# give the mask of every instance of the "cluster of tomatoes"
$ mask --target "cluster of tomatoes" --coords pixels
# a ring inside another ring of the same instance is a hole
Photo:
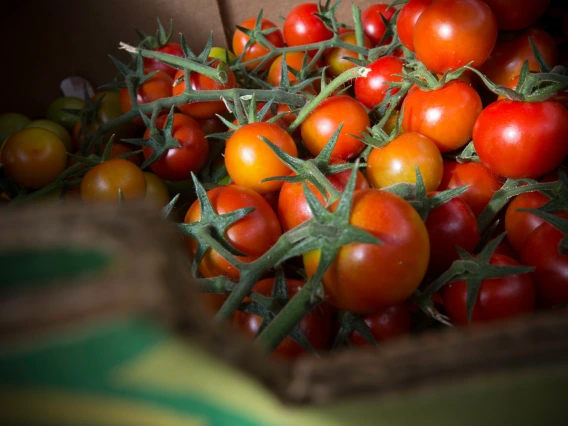
[[[121,73],[116,91],[101,92],[83,102],[74,98],[59,98],[50,107],[46,120],[32,122],[18,114],[0,116],[5,139],[1,152],[3,200],[7,203],[56,197],[94,202],[126,202],[143,198],[170,211],[176,207],[170,196],[189,191],[189,209],[177,200],[177,208],[185,216],[182,232],[199,281],[215,293],[203,295],[208,308],[254,336],[287,315],[286,306],[309,283],[314,285],[305,314],[276,351],[289,356],[349,344],[370,344],[411,332],[418,322],[431,324],[433,318],[457,324],[492,321],[568,304],[568,180],[563,163],[568,153],[568,78],[565,73],[568,14],[541,0],[412,0],[391,5],[378,3],[354,14],[354,25],[338,22],[331,7],[309,2],[292,8],[281,28],[261,15],[242,22],[233,33],[232,50],[207,47],[204,54],[194,55],[183,42],[172,42],[161,27],[155,37],[147,37],[138,47],[132,65],[117,62]],[[226,308],[231,292],[238,287],[249,289],[232,309]],[[223,79],[195,71],[191,63],[222,71]]]

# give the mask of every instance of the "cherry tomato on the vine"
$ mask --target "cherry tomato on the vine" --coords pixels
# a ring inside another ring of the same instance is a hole
[[[243,54],[242,62],[255,61],[245,65],[248,70],[253,70],[262,63],[260,58],[268,53],[269,49],[256,42],[252,43],[247,47],[250,37],[246,34],[238,29],[236,29],[233,35],[232,44],[232,48],[235,55],[240,56]],[[284,46],[284,39],[281,31],[278,29],[264,36],[273,46],[279,48]],[[257,22],[257,18],[249,18],[241,23],[239,26],[248,29],[253,30]],[[262,31],[277,27],[274,23],[266,19],[262,19],[261,26]],[[262,65],[261,70],[269,68],[273,58]],[[254,61],[256,59],[260,60]]]
[[[414,25],[413,40],[416,54],[428,69],[437,73],[442,73],[455,70],[471,62],[473,67],[477,68],[488,58],[496,43],[498,30],[495,16],[489,7],[481,0],[437,0],[425,8]]]
[[[397,338],[409,334],[412,326],[409,312],[406,304],[400,304],[381,309],[372,313],[364,315],[362,318],[370,332],[378,343]],[[351,331],[349,338],[354,345],[360,347],[365,347],[373,345],[368,341],[357,331]]]
[[[283,182],[278,180],[260,182],[266,178],[290,175],[290,168],[282,162],[271,149],[260,137],[264,137],[290,155],[297,157],[297,148],[291,136],[277,124],[265,122],[248,123],[236,130],[227,141],[225,152],[225,162],[228,173],[237,184],[253,189],[259,193],[263,194],[279,190]]]
[[[289,46],[299,46],[321,42],[332,38],[333,32],[325,26],[324,22],[316,15],[318,13],[318,5],[315,3],[303,3],[291,9],[285,19],[283,27],[283,34],[285,42]],[[313,56],[317,51],[317,49],[307,52]]]
[[[370,6],[364,9],[361,14],[361,18],[364,34],[368,37],[371,42],[372,46],[377,46],[385,34],[386,28],[381,18],[381,14],[388,22],[392,19],[397,9],[388,4],[378,3]]]
[[[358,136],[370,126],[370,120],[364,106],[358,101],[346,95],[330,96],[318,105],[301,125],[301,134],[304,144],[311,154],[315,156],[319,154],[341,123],[344,123],[332,153],[333,156],[348,160],[362,152],[366,145],[354,136]]]
[[[339,251],[330,267],[323,276],[326,301],[337,308],[357,313],[370,313],[379,309],[404,302],[419,287],[428,266],[430,247],[428,235],[424,223],[414,208],[402,198],[387,191],[377,189],[355,190],[350,219],[351,225],[369,232],[381,240],[382,244],[368,244],[356,243],[343,246]],[[321,255],[321,250],[316,250],[303,255],[305,269],[308,276],[312,276],[316,271]]]
[[[494,102],[483,110],[477,119],[473,131],[473,141],[476,152],[482,162],[492,171],[501,176],[509,178],[537,178],[553,170],[562,163],[568,152],[568,110],[558,103],[550,101],[536,102],[513,101],[505,99]]]
[[[214,118],[218,114],[222,114],[228,110],[222,100],[217,101],[201,101],[184,104],[177,106],[181,112],[196,119],[202,120]],[[222,84],[202,74],[194,72],[190,73],[190,83],[192,90],[198,91],[217,90],[231,89],[236,87],[236,79],[234,74],[230,68],[226,67],[228,79],[226,83]],[[173,81],[172,94],[174,96],[180,95],[185,92],[186,87],[184,71],[180,70],[176,74]],[[222,62],[218,60],[212,63],[210,67],[218,68]]]
[[[535,286],[529,274],[522,274],[482,280],[478,296],[473,308],[472,323],[487,322],[533,313],[535,306]],[[462,325],[467,324],[467,310],[466,306],[467,290],[466,281],[455,281],[442,288],[442,295],[445,309],[452,322]],[[520,265],[514,259],[498,254],[493,254],[490,263],[497,266]]]
[[[276,214],[266,200],[259,194],[251,189],[236,185],[227,185],[217,187],[207,192],[207,196],[217,214],[226,214],[241,208],[254,207],[253,211],[228,227],[224,235],[231,245],[246,256],[237,256],[237,259],[247,263],[254,261],[274,245],[282,233],[280,225]],[[224,275],[234,280],[238,280],[240,272],[225,259],[216,250],[208,249],[199,265],[199,272],[205,277],[212,277]],[[201,209],[197,199],[189,209],[184,219],[185,223],[201,221]],[[194,256],[197,249],[197,241],[186,236],[185,240],[190,256]]]
[[[414,27],[416,22],[426,7],[430,5],[434,0],[411,0],[403,6],[397,18],[396,25],[397,33],[402,44],[411,51],[415,51],[413,39]]]
[[[192,172],[197,173],[203,166],[207,158],[209,151],[208,141],[206,140],[205,135],[198,122],[190,117],[183,114],[174,113],[172,136],[182,145],[178,148],[169,148],[164,155],[150,166],[151,170],[160,177],[167,180],[178,181],[189,179]],[[157,128],[163,128],[167,120],[167,116],[163,115],[157,118],[156,124]],[[149,147],[143,147],[144,158],[148,159],[152,155],[153,149]],[[150,131],[148,128],[144,134],[144,138],[150,138]]]
[[[336,77],[342,73],[356,66],[356,64],[350,61],[348,58],[358,58],[358,54],[354,51],[343,47],[332,47],[326,51],[325,58],[325,62],[327,66],[326,70],[331,76]],[[351,31],[352,32],[345,32],[340,35],[340,39],[349,44],[357,45],[357,42],[355,32]],[[367,37],[364,37],[363,46],[370,49],[372,47],[371,43]]]
[[[356,78],[354,83],[355,97],[367,107],[372,108],[381,103],[386,95],[387,90],[391,89],[391,96],[396,94],[401,89],[397,88],[392,88],[386,83],[393,82],[401,82],[403,78],[395,75],[402,74],[402,69],[404,65],[404,61],[399,58],[392,56],[383,56],[365,67],[370,69],[366,77],[360,77]]]
[[[172,77],[172,79],[177,72],[179,70],[154,58],[153,58],[143,57],[143,64],[145,69],[155,71],[153,70],[158,70],[162,71]],[[183,58],[185,55],[182,47],[180,43],[172,42],[171,41],[166,44],[153,50],[157,52],[171,55]]]

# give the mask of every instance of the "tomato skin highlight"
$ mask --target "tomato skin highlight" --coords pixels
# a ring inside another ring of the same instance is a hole
[[[330,97],[321,102],[300,126],[302,139],[306,147],[312,155],[317,156],[343,121],[343,126],[331,155],[348,161],[362,152],[365,147],[364,143],[350,135],[359,135],[370,126],[370,120],[364,106],[358,101],[346,95],[339,95]]]
[[[331,327],[331,314],[328,306],[322,304],[315,308],[300,321],[299,326],[314,349],[319,352],[326,348],[330,333]],[[252,338],[256,335],[263,321],[262,317],[240,311],[236,311],[232,320],[233,325],[244,332]],[[275,357],[291,360],[307,353],[303,348],[290,337],[286,337],[272,353]],[[275,278],[267,278],[257,282],[251,291],[258,293],[264,296],[271,296],[273,287],[275,282]],[[286,285],[289,299],[295,296],[301,289],[305,283],[299,280],[287,278]]]
[[[382,308],[404,302],[417,288],[425,275],[429,258],[430,246],[426,227],[418,214],[408,202],[394,194],[379,189],[355,190],[350,219],[351,225],[367,231],[382,241],[381,245],[356,243],[344,246],[339,251],[330,267],[323,276],[326,302],[339,309],[357,313],[370,313]],[[320,257],[320,251],[316,250],[303,255],[304,265],[307,275],[311,276],[315,273]]]
[[[178,181],[189,179],[192,172],[197,173],[203,166],[207,158],[209,151],[208,141],[206,140],[205,135],[198,122],[188,116],[175,112],[173,125],[172,136],[180,143],[181,147],[168,149],[163,156],[154,163],[150,165],[151,170],[160,177],[167,180]],[[156,124],[157,128],[163,128],[167,120],[167,116],[158,117]],[[149,147],[143,147],[144,158],[148,159],[152,155],[153,149]],[[144,138],[150,138],[150,132],[148,128],[144,134]]]
[[[291,171],[259,136],[263,136],[289,154],[295,157],[298,155],[297,148],[291,136],[277,124],[265,122],[248,123],[236,130],[227,141],[225,152],[225,162],[228,173],[237,184],[248,187],[262,194],[279,190],[284,182],[278,180],[261,182],[265,178],[280,176],[288,176]]]
[[[556,102],[549,101],[539,102],[523,102],[504,99],[495,102],[485,108],[476,121],[473,132],[473,141],[475,149],[480,159],[490,170],[499,175],[508,178],[537,178],[553,170],[562,163],[568,152],[568,110]]]
[[[28,189],[40,189],[54,181],[66,169],[67,153],[64,143],[52,132],[43,128],[33,127],[23,129],[10,136],[4,143],[0,152],[0,161],[4,166],[5,174],[18,185]]]
[[[253,207],[254,211],[237,221],[227,228],[225,235],[231,245],[247,256],[237,256],[238,259],[244,262],[251,262],[258,258],[274,245],[282,233],[280,225],[276,214],[266,200],[259,194],[251,189],[237,185],[227,185],[216,187],[206,193],[215,211],[219,214],[225,214],[241,208]],[[199,266],[199,272],[205,277],[214,277],[224,275],[233,280],[239,280],[239,271],[214,250],[209,248]],[[201,209],[197,199],[191,206],[185,216],[184,223],[196,222],[201,220]],[[197,247],[197,241],[190,238],[184,237],[190,258],[195,255]]]
[[[449,70],[453,71],[471,62],[471,66],[478,68],[489,57],[496,43],[498,30],[495,16],[489,7],[481,0],[438,0],[425,8],[414,25],[413,40],[416,54],[429,70],[441,74]]]
[[[416,87],[411,88],[403,102],[404,113],[402,125],[404,132],[417,132],[431,139],[435,142],[442,153],[458,149],[466,145],[471,139],[475,122],[482,110],[482,102],[478,93],[468,84],[460,80],[452,80],[441,89],[429,91],[424,91]]]
[[[472,323],[489,322],[532,313],[535,308],[535,286],[530,274],[523,274],[483,280],[480,289],[478,296],[473,308]],[[465,281],[458,281],[449,284],[442,288],[443,303],[447,313],[454,324],[467,325],[466,292],[467,285]],[[504,255],[494,254],[490,261],[492,265],[520,265],[517,261]]]

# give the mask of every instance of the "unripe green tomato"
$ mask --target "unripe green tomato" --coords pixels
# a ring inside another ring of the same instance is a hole
[[[212,47],[210,51],[209,56],[211,58],[217,58],[222,61],[222,62],[231,64],[232,63],[236,60],[236,55],[235,57],[234,53],[227,49],[219,47]]]
[[[72,132],[75,125],[80,119],[77,115],[64,111],[64,109],[73,109],[80,110],[85,108],[85,104],[84,100],[74,97],[66,96],[55,99],[49,106],[46,114],[46,118],[63,126],[67,131]]]
[[[22,114],[18,113],[4,113],[0,115],[0,147],[8,137],[24,128],[31,122],[30,118]]]

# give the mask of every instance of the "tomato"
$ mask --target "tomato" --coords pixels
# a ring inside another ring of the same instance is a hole
[[[31,121],[28,117],[22,114],[18,113],[4,113],[0,115],[0,148],[4,141],[10,136],[26,127]]]
[[[372,108],[380,104],[383,100],[387,91],[391,87],[386,83],[393,82],[401,82],[403,78],[394,74],[402,74],[402,69],[404,65],[404,61],[393,56],[384,56],[366,66],[370,70],[366,77],[360,77],[356,78],[354,83],[355,97],[368,108]],[[396,94],[400,89],[394,87],[391,91],[391,96]]]
[[[461,186],[470,185],[464,194],[458,196],[467,203],[475,215],[478,217],[490,201],[496,191],[500,189],[503,184],[503,180],[498,176],[493,173],[485,166],[481,163],[473,162],[455,163],[452,176],[448,183],[447,189],[457,188]]]
[[[537,304],[543,308],[551,308],[560,304],[568,303],[568,255],[560,255],[558,248],[560,243],[564,237],[561,231],[557,229],[548,222],[544,222],[529,235],[521,251],[520,255],[521,261],[525,264],[536,268],[532,275],[536,286]],[[564,213],[562,217],[568,219],[568,214]]]
[[[63,142],[67,151],[73,151],[73,145],[71,137],[68,131],[64,127],[57,123],[53,121],[45,119],[32,120],[25,128],[29,128],[34,127],[43,128],[52,132]]]
[[[146,181],[140,168],[131,162],[124,159],[116,158],[101,163],[94,167],[86,173],[82,180],[80,190],[82,199],[85,203],[116,202],[120,201],[119,194],[119,190],[122,191],[124,201],[144,199],[146,192]]]
[[[397,137],[384,147],[372,149],[367,160],[366,175],[371,185],[376,188],[384,188],[399,183],[416,183],[416,166],[420,171],[427,191],[433,191],[438,188],[443,174],[443,162],[441,153],[434,142],[425,136],[414,132],[408,132]]]
[[[140,86],[137,93],[137,103],[141,105],[153,102],[160,99],[172,96],[172,91],[173,79],[167,74],[159,70],[155,75]],[[128,112],[132,109],[132,105],[127,88],[121,88],[119,96],[121,108],[124,113]],[[143,126],[144,123],[141,117],[135,117],[132,121],[135,125]]]
[[[545,12],[550,3],[550,0],[484,0],[491,9],[495,15],[497,20],[499,30],[506,31],[513,31],[528,27],[537,21],[540,16]]]
[[[173,124],[172,137],[180,143],[181,147],[168,149],[164,155],[150,166],[151,170],[160,177],[167,180],[176,181],[182,181],[190,178],[192,172],[197,173],[204,165],[209,152],[208,142],[198,122],[191,118],[183,114],[175,113],[173,117]],[[168,117],[164,115],[159,117],[156,122],[157,128],[164,128]],[[143,155],[147,159],[152,155],[153,149],[149,147],[143,147]],[[150,138],[150,131],[148,128],[144,134],[144,138]]]
[[[72,132],[76,124],[76,123],[80,121],[80,117],[64,110],[69,109],[81,110],[85,108],[85,104],[84,100],[76,97],[66,96],[56,99],[47,107],[46,118],[59,124],[66,128],[67,131]]]
[[[471,62],[473,67],[478,68],[490,55],[495,45],[497,38],[497,22],[495,16],[489,7],[481,0],[438,0],[426,7],[414,25],[413,41],[416,54],[428,69],[436,73],[443,73],[448,70],[453,71]]]
[[[304,59],[306,56],[306,52],[287,52],[285,56],[288,70],[288,78],[289,82],[297,81],[297,77],[289,70],[293,70],[297,72],[301,71],[305,59],[307,64],[310,64],[311,58]],[[279,55],[272,63],[270,67],[266,78],[266,82],[275,87],[279,87],[280,86],[282,70],[282,63],[284,55]],[[315,70],[316,66],[314,63],[311,70]]]
[[[414,27],[416,22],[426,7],[430,5],[434,0],[411,0],[403,6],[397,18],[396,25],[397,33],[401,42],[405,47],[414,52],[415,51],[413,40]]]
[[[200,120],[198,121],[205,135],[209,135],[217,133],[222,133],[227,131],[227,126],[216,116],[211,118]]]
[[[315,351],[321,351],[325,349],[329,338],[331,327],[331,314],[329,309],[324,305],[320,305],[310,312],[300,321],[299,326]],[[252,338],[257,334],[263,322],[262,317],[240,311],[237,311],[234,315],[232,322],[234,326],[243,331]],[[304,349],[290,337],[286,337],[274,351],[272,355],[288,359],[294,359],[307,353]],[[265,296],[271,296],[273,287],[275,282],[275,278],[268,278],[260,281],[253,287],[252,291]],[[286,279],[286,286],[289,299],[293,298],[300,290],[303,286],[304,282],[294,279]],[[248,297],[245,301],[249,301]]]
[[[88,131],[93,134],[99,126],[106,125],[112,122],[124,114],[123,113],[120,101],[120,96],[118,92],[107,91],[95,93],[91,99],[92,103],[98,103],[97,110],[93,121],[88,124]],[[111,136],[114,135],[114,141],[117,142],[123,139],[136,137],[138,132],[137,128],[133,123],[129,122],[114,127],[108,132],[103,135],[103,143],[107,143]],[[84,139],[82,124],[79,120],[75,126],[72,133],[73,150],[79,150],[80,145]]]
[[[392,306],[380,309],[377,311],[369,314],[363,315],[362,319],[377,342],[382,342],[409,334],[411,330],[411,318],[407,307],[403,304]],[[354,345],[360,347],[365,347],[373,345],[368,341],[357,331],[352,331],[348,337]]]
[[[456,197],[449,200],[435,209],[431,210],[425,222],[431,245],[428,271],[437,275],[442,273],[450,267],[453,261],[459,259],[459,255],[455,247],[460,247],[468,252],[472,253],[479,241],[478,228],[476,217],[467,203],[460,198]],[[435,195],[432,192],[429,196]]]
[[[356,66],[356,64],[350,61],[348,58],[358,58],[358,55],[355,51],[341,47],[334,47],[327,50],[325,54],[325,63],[327,67],[326,71],[332,76],[336,77],[342,73]],[[355,32],[346,32],[340,35],[340,39],[349,44],[357,45],[357,42]],[[371,43],[367,37],[364,37],[363,46],[370,49],[372,47]]]
[[[173,78],[178,70],[170,65],[164,63],[157,59],[153,58],[143,57],[143,63],[144,69],[151,71],[158,70],[163,72]],[[157,52],[171,55],[183,58],[185,57],[181,44],[174,42],[170,42],[158,48],[152,50]]]
[[[5,141],[0,154],[0,161],[4,166],[5,174],[18,185],[27,189],[40,189],[54,181],[65,169],[67,158],[66,148],[63,142],[51,131],[39,128],[26,128],[15,133]]]
[[[377,46],[385,34],[386,28],[381,18],[381,14],[386,20],[390,21],[393,17],[396,11],[396,8],[390,6],[390,4],[376,3],[364,9],[361,14],[361,18],[364,34],[370,39],[372,46]]]
[[[153,173],[147,172],[143,172],[146,183],[146,190],[145,201],[153,206],[161,209],[167,205],[170,201],[170,197],[168,189],[165,183],[160,177]]]
[[[324,22],[316,15],[318,13],[318,7],[316,3],[302,3],[290,10],[285,19],[283,26],[283,34],[286,44],[291,47],[321,42],[329,39],[333,37],[333,32],[325,26]],[[308,52],[312,57],[317,51],[317,49]]]
[[[500,85],[505,85],[511,80],[519,75],[524,61],[528,60],[530,70],[539,72],[540,70],[529,42],[530,37],[550,67],[557,65],[558,57],[558,51],[553,37],[545,31],[539,28],[534,27],[527,30],[510,40],[506,40],[498,41],[490,56],[480,69],[483,74],[494,83]]]
[[[402,127],[405,132],[417,132],[431,139],[438,147],[442,153],[458,149],[466,145],[471,139],[475,122],[482,110],[482,102],[480,96],[471,86],[460,80],[452,80],[439,90],[424,91],[414,86],[404,99],[402,106],[404,113]]]
[[[277,216],[268,203],[261,195],[251,189],[236,185],[218,186],[206,193],[215,211],[219,214],[225,214],[242,208],[253,207],[254,211],[234,223],[227,228],[225,236],[231,245],[246,256],[237,256],[238,259],[244,262],[251,262],[258,258],[274,245],[282,233]],[[224,275],[234,280],[238,280],[240,272],[228,262],[215,250],[209,249],[200,263],[199,272],[205,277],[212,277]],[[183,222],[188,223],[201,221],[201,209],[197,199],[189,209]],[[197,249],[197,241],[186,236],[185,240],[190,256],[194,256]]]
[[[222,100],[217,101],[208,101],[194,102],[181,105],[178,107],[183,113],[196,119],[209,119],[214,117],[218,114],[222,114],[228,111]],[[230,68],[226,68],[228,79],[226,83],[222,84],[210,78],[198,73],[190,73],[191,88],[196,91],[217,90],[231,89],[236,87],[236,81],[235,76]],[[184,71],[180,69],[175,76],[172,91],[172,96],[177,96],[183,94],[186,88],[184,77]],[[217,69],[222,62],[218,60],[210,66]]]
[[[250,37],[238,29],[236,29],[233,35],[232,42],[232,46],[233,52],[240,57],[243,53],[242,62],[255,61],[244,66],[247,70],[253,70],[261,63],[261,59],[254,61],[255,59],[263,57],[269,52],[269,48],[263,47],[259,42],[254,42],[247,47]],[[284,39],[281,31],[277,28],[276,30],[264,36],[273,46],[279,48],[284,46]],[[248,29],[253,30],[257,22],[257,18],[249,18],[241,23],[239,26]],[[274,23],[266,19],[262,19],[261,24],[261,30],[263,31],[277,27]],[[265,70],[270,67],[271,61],[270,59],[259,69]]]
[[[236,59],[236,55],[235,57],[234,53],[227,49],[220,47],[212,47],[209,53],[209,57],[212,58],[216,58],[227,64],[232,64]]]
[[[483,280],[473,310],[472,323],[489,322],[532,313],[535,308],[535,286],[529,274],[521,274]],[[443,303],[447,314],[453,323],[462,325],[467,324],[467,310],[466,305],[467,285],[465,281],[456,281],[442,288]],[[517,261],[506,256],[495,254],[491,257],[490,264],[499,266],[520,265]]]
[[[538,208],[550,201],[550,198],[538,191],[519,194],[513,199],[507,208],[505,216],[505,228],[507,232],[507,239],[516,253],[520,253],[527,239],[531,233],[545,221],[537,216],[530,213],[517,211],[517,209],[526,208],[524,209]]]
[[[568,110],[558,103],[550,101],[540,102],[526,102],[507,100],[499,100],[486,107],[477,119],[473,132],[473,142],[477,153],[481,161],[491,170],[495,173],[508,178],[537,178],[551,171],[561,164],[568,153]]]
[[[279,190],[283,182],[278,180],[265,182],[260,181],[266,178],[280,176],[286,176],[290,174],[290,170],[274,153],[270,148],[260,137],[263,136],[290,155],[297,157],[298,153],[293,138],[277,124],[263,122],[247,124],[236,130],[226,142],[225,161],[227,171],[233,180],[239,185],[245,186],[263,194]]]
[[[317,156],[322,150],[342,122],[343,126],[331,155],[347,160],[351,159],[363,151],[365,145],[354,136],[358,136],[370,126],[370,120],[364,106],[356,100],[346,95],[339,95],[330,97],[321,102],[301,125],[301,134],[304,144],[313,156]]]
[[[411,205],[400,197],[389,192],[377,189],[355,190],[349,224],[370,233],[381,240],[382,244],[370,244],[354,243],[342,247],[323,277],[323,283],[325,291],[325,301],[337,308],[357,313],[370,313],[382,308],[404,302],[417,288],[425,275],[428,264],[430,247],[427,231],[423,221]],[[316,270],[321,256],[320,249],[302,255],[307,276],[312,276]]]
[[[284,182],[280,191],[278,199],[278,216],[283,229],[287,231],[299,225],[314,216],[306,200],[303,188],[301,183]],[[327,178],[336,190],[343,192],[348,182],[351,173],[350,169],[342,172],[328,175]],[[369,185],[363,174],[358,170],[355,186],[355,189],[368,189]],[[310,183],[306,184],[320,202],[323,205],[324,201],[322,194]],[[331,156],[329,164],[343,164],[347,161],[332,157]]]

